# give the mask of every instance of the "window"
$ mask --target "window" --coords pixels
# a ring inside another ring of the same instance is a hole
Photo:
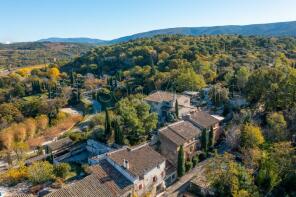
[[[153,182],[156,182],[157,181],[157,177],[155,175],[153,178]]]
[[[175,179],[176,177],[176,175],[174,173],[172,176],[172,179]]]
[[[139,186],[139,190],[141,190],[143,186],[142,185],[141,183]]]

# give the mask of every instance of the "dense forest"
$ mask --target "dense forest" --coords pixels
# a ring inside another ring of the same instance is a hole
[[[105,74],[119,76],[132,80],[134,85],[139,85],[148,92],[156,88],[151,86],[152,81],[159,88],[174,86],[177,91],[182,91],[186,89],[197,89],[208,84],[221,83],[225,86],[235,86],[243,89],[245,80],[240,75],[248,75],[260,68],[270,69],[285,66],[295,67],[296,55],[295,49],[296,39],[292,37],[285,37],[279,38],[269,37],[256,37],[252,36],[248,37],[238,36],[203,36],[197,37],[172,35],[174,36],[157,36],[153,38],[146,38],[115,45],[98,47],[72,62],[63,67],[63,71],[68,71],[73,70],[81,74],[92,73],[98,76]]]
[[[62,43],[37,42],[36,42],[24,42],[26,43],[0,44],[0,71],[3,69],[12,69],[16,67],[21,67],[31,65],[43,64],[47,63],[51,63],[55,62],[61,65],[70,60],[75,56],[79,56],[83,53],[89,50],[95,46],[88,44]]]

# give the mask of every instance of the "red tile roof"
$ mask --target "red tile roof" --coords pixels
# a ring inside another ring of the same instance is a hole
[[[132,174],[132,175],[141,177],[147,172],[148,172],[159,165],[165,161],[165,158],[157,152],[151,148],[148,144],[144,144],[146,145],[142,145],[132,148],[124,148],[120,150],[115,151],[108,154],[108,157],[120,166],[123,166],[124,160],[127,160],[129,164],[129,169],[125,169]]]
[[[190,113],[190,120],[192,121],[201,127],[201,129],[205,129],[204,128],[208,129],[212,126],[213,126],[217,123],[219,123],[219,120],[211,116],[208,112],[202,111],[196,111],[192,113]]]
[[[182,120],[182,121],[177,122],[160,129],[160,135],[162,135],[169,139],[172,142],[178,146],[179,146],[192,139],[200,135],[201,134],[201,130],[197,127],[192,124],[191,122]]]
[[[163,91],[157,91],[153,93],[152,93],[145,98],[145,100],[150,101],[157,102],[168,101],[172,101],[174,99],[175,93]],[[176,94],[177,99],[178,98],[183,97],[187,97],[183,95]]]

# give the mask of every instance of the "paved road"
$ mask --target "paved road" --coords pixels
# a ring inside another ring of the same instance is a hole
[[[171,186],[167,188],[166,192],[161,196],[164,197],[177,197],[181,194],[186,191],[186,190],[189,185],[190,180],[199,173],[200,173],[204,170],[203,167],[208,163],[210,159],[208,159],[204,161],[199,163],[198,166],[197,166]]]

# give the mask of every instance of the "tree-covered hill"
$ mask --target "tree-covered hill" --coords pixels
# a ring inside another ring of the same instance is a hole
[[[159,29],[135,34],[126,36],[111,40],[103,40],[91,38],[50,38],[38,40],[38,42],[50,42],[81,43],[89,43],[103,45],[107,45],[120,43],[141,38],[147,38],[152,37],[158,35],[188,35],[192,36],[209,35],[228,35],[263,36],[296,36],[296,21],[289,22],[283,22],[263,24],[239,25],[212,26],[208,27],[180,27],[163,29]]]
[[[80,37],[82,38],[67,38],[51,37],[53,38],[48,38],[39,40],[36,42],[44,42],[61,43],[80,43],[97,44],[104,44],[106,41],[98,39],[88,38]]]
[[[174,69],[189,68],[193,68],[195,71],[202,72],[207,70],[212,72],[223,71],[222,73],[244,66],[253,69],[264,66],[271,66],[285,62],[291,65],[295,63],[296,57],[296,39],[292,37],[282,37],[278,38],[272,37],[240,36],[225,36],[221,35],[213,36],[200,36],[196,37],[192,36],[170,35],[162,35],[151,38],[145,38],[114,45],[97,47],[69,64],[65,65],[64,69],[66,70],[70,68],[83,73],[90,72],[97,74],[111,74],[121,70],[123,71],[138,66],[142,67],[147,65],[155,67],[158,71],[165,72],[169,72]],[[210,77],[208,72],[204,77]]]
[[[243,35],[250,36],[248,35],[261,36],[296,36],[296,21],[292,21],[290,22],[283,22],[263,24],[239,25],[212,26],[210,27],[182,27],[163,29],[156,30],[145,32],[123,37],[110,41],[110,43],[117,43],[136,39],[141,38],[152,37],[158,35],[168,34],[175,35],[177,34],[184,35],[198,36],[203,35],[232,35],[236,34],[239,35]]]
[[[33,65],[47,63],[57,63],[60,61],[64,62],[71,60],[71,58],[79,56],[88,51],[95,46],[94,45],[86,44],[63,43],[35,42],[23,42],[25,43],[1,44],[0,42],[0,70],[3,69],[19,67],[30,65]]]

